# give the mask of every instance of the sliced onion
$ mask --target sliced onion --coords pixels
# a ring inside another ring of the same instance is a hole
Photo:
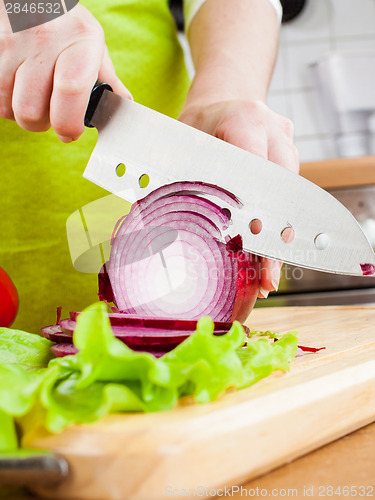
[[[56,344],[51,346],[50,348],[52,352],[55,357],[63,357],[69,355],[73,355],[77,354],[78,350],[73,344],[67,343],[59,343],[61,344]]]
[[[53,325],[42,328],[41,330],[44,336],[44,337],[53,342],[68,342],[66,343],[72,342],[71,340],[71,336],[70,332],[69,334],[63,332],[60,325]]]
[[[161,188],[155,190],[143,199],[139,201],[135,204],[139,206],[143,205],[146,206],[149,204],[162,197],[174,196],[176,194],[186,194],[186,193],[194,195],[209,195],[217,197],[222,200],[225,201],[233,206],[242,205],[239,199],[232,193],[218,186],[212,184],[201,182],[182,181],[180,182],[176,182],[166,185]]]
[[[326,347],[322,347],[318,348],[305,346],[299,345],[298,344],[298,349],[299,349],[304,352],[307,352],[314,353],[324,349],[326,349]]]
[[[131,317],[126,324],[124,318],[121,318],[122,324],[111,325],[114,336],[133,349],[150,346],[164,346],[166,350],[170,350],[187,338],[195,331],[196,322],[192,321],[188,321],[148,319],[144,320],[140,318]],[[71,319],[65,319],[60,321],[60,332],[55,332],[53,335],[49,334],[50,340],[54,339],[55,342],[72,342],[74,332],[76,328],[76,321]],[[215,323],[214,334],[218,336],[226,334],[231,327],[231,323],[224,323]],[[47,332],[46,327],[41,331]],[[118,323],[119,318],[115,318]],[[189,326],[193,328],[186,328]]]
[[[158,352],[168,352],[173,349],[192,334],[196,329],[197,321],[172,319],[166,318],[143,318],[119,313],[108,314],[114,336],[135,351]],[[78,312],[70,312],[70,318],[61,320],[59,325],[54,325],[42,328],[43,335],[50,340],[57,343],[68,344],[73,344],[73,334],[77,326],[76,319],[80,313]],[[229,322],[214,322],[214,335],[220,336],[226,334],[233,325]],[[248,328],[244,326],[245,331],[248,332]]]
[[[304,355],[305,354],[303,350],[299,347],[297,349],[296,357],[299,357]]]
[[[70,344],[66,344],[62,343],[63,344],[56,344],[52,346],[50,348],[52,352],[55,357],[63,357],[69,355],[73,355],[77,354],[78,350],[74,345]],[[145,352],[149,354],[151,354],[157,358],[159,358],[164,355],[167,351],[150,350],[150,351],[141,350],[138,352]]]
[[[369,263],[364,263],[366,264],[360,264],[361,269],[364,276],[372,275],[375,274],[375,267],[374,265]]]
[[[202,183],[178,182],[159,188],[135,204],[129,214],[118,228],[114,238],[109,262],[105,265],[99,277],[99,297],[108,302],[113,302],[121,312],[146,318],[173,318],[193,320],[208,315],[215,321],[245,320],[255,303],[259,288],[260,265],[258,257],[242,251],[242,239],[237,235],[234,239],[236,243],[234,250],[230,240],[225,244],[222,240],[222,231],[228,228],[230,217],[227,211],[203,196],[213,196],[234,206],[241,204],[234,195],[218,187]]]
[[[135,326],[150,328],[169,330],[185,330],[191,332],[195,331],[197,326],[197,320],[188,320],[168,318],[163,318],[143,317],[121,313],[109,313],[108,317],[112,326]],[[216,321],[214,324],[214,331],[229,331],[233,324],[232,322],[224,322]],[[70,319],[76,321],[81,312],[70,312]],[[242,325],[246,333],[248,333],[250,329],[246,326]]]

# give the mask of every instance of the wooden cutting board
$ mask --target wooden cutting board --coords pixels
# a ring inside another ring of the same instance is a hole
[[[72,427],[57,436],[40,436],[31,443],[34,447],[52,450],[67,458],[71,468],[70,476],[61,486],[48,490],[36,490],[41,497],[58,499],[123,500],[130,499],[151,500],[184,495],[185,490],[201,487],[210,489],[240,484],[323,445],[375,420],[375,307],[339,307],[266,308],[254,310],[247,323],[252,328],[282,332],[294,329],[298,330],[300,344],[318,347],[325,346],[325,350],[295,359],[288,374],[279,372],[247,389],[226,394],[218,401],[205,405],[190,404],[182,405],[171,411],[153,414],[111,415],[100,423]]]

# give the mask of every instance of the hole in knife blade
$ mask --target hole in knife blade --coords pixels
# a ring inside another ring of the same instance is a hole
[[[263,225],[260,219],[255,218],[250,222],[249,227],[252,234],[256,235],[260,233],[262,231]]]
[[[282,230],[281,235],[282,240],[287,244],[291,243],[294,239],[295,237],[295,233],[294,229],[290,226],[288,226]]]
[[[141,188],[145,188],[149,185],[150,179],[148,175],[147,174],[143,174],[139,179],[139,185]]]
[[[329,237],[324,233],[320,233],[315,237],[314,242],[315,245],[318,250],[323,250],[327,248],[329,244]]]
[[[125,176],[124,175],[126,171],[126,167],[125,164],[121,163],[117,165],[116,170],[116,175],[119,177]]]

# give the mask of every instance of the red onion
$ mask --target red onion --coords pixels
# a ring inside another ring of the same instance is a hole
[[[110,314],[109,318],[111,322],[111,326],[114,336],[132,349],[137,351],[158,352],[167,352],[171,350],[187,338],[195,331],[197,322],[192,321],[168,319],[142,318],[120,314]],[[42,332],[45,337],[54,342],[62,344],[73,344],[73,334],[76,328],[76,323],[75,318],[81,313],[71,313],[70,318],[61,320],[59,325],[54,325],[42,328]],[[214,334],[220,336],[228,332],[233,323],[221,322],[216,322],[214,325]],[[246,326],[244,331],[249,331]]]
[[[241,204],[234,195],[216,186],[203,183],[179,182],[164,186],[154,191],[134,205],[129,214],[119,226],[114,238],[109,262],[104,267],[99,277],[99,297],[108,302],[113,302],[121,312],[146,318],[155,317],[193,320],[208,315],[215,321],[232,321],[236,319],[242,322],[246,319],[254,304],[259,290],[260,266],[258,257],[242,250],[242,238],[237,234],[225,244],[222,240],[222,231],[230,226],[230,212],[203,196],[215,197],[234,206]]]
[[[44,337],[53,342],[55,342],[62,343],[60,342],[72,343],[72,335],[63,332],[60,325],[50,325],[52,326],[43,327],[41,330]]]
[[[375,274],[375,266],[369,263],[364,263],[366,264],[360,264],[361,269],[364,276]]]
[[[63,357],[67,355],[72,355],[77,354],[78,350],[73,344],[67,343],[59,343],[61,344],[56,344],[51,346],[50,348],[55,357]]]
[[[298,348],[302,350],[303,352],[307,352],[314,353],[327,348],[323,347],[318,348],[312,347],[310,347],[306,346],[298,345]]]
[[[62,343],[60,344],[56,344],[52,346],[51,345],[51,350],[55,357],[64,357],[64,356],[77,354],[78,350],[73,344]],[[138,352],[146,352],[149,354],[151,354],[157,358],[161,357],[162,356],[167,353],[164,351],[154,351],[150,350],[150,351],[141,350]]]
[[[184,320],[169,318],[163,318],[143,317],[121,313],[109,313],[108,316],[111,326],[128,326],[150,328],[169,330],[177,330],[196,331],[197,320]],[[228,331],[232,326],[232,322],[228,322],[214,321],[214,331]],[[81,312],[70,312],[70,320],[76,321]],[[246,333],[249,333],[249,327],[242,325]]]

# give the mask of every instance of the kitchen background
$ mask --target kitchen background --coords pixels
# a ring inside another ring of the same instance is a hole
[[[333,51],[367,51],[375,48],[375,0],[293,0],[283,0],[284,8],[284,18],[290,18],[292,10],[302,9],[296,17],[282,24],[280,35],[279,53],[269,91],[268,104],[275,111],[290,118],[294,122],[296,143],[300,153],[301,161],[316,161],[339,156],[330,132],[328,120],[322,109],[309,64]],[[194,71],[189,54],[187,42],[184,34],[180,31],[180,39],[186,53],[189,71],[192,75]],[[172,8],[180,28],[182,27],[182,19],[177,0],[172,3]],[[373,106],[375,111],[375,92]],[[374,60],[374,78],[375,76],[375,58]]]
[[[323,115],[321,106],[308,65],[323,55],[333,51],[361,51],[375,48],[375,0],[307,0],[306,5],[298,17],[282,26],[280,37],[280,49],[269,93],[269,106],[281,114],[288,116],[295,124],[296,143],[300,153],[301,161],[320,160],[337,156],[334,142],[330,135],[327,121]],[[373,104],[375,108],[375,93]]]

